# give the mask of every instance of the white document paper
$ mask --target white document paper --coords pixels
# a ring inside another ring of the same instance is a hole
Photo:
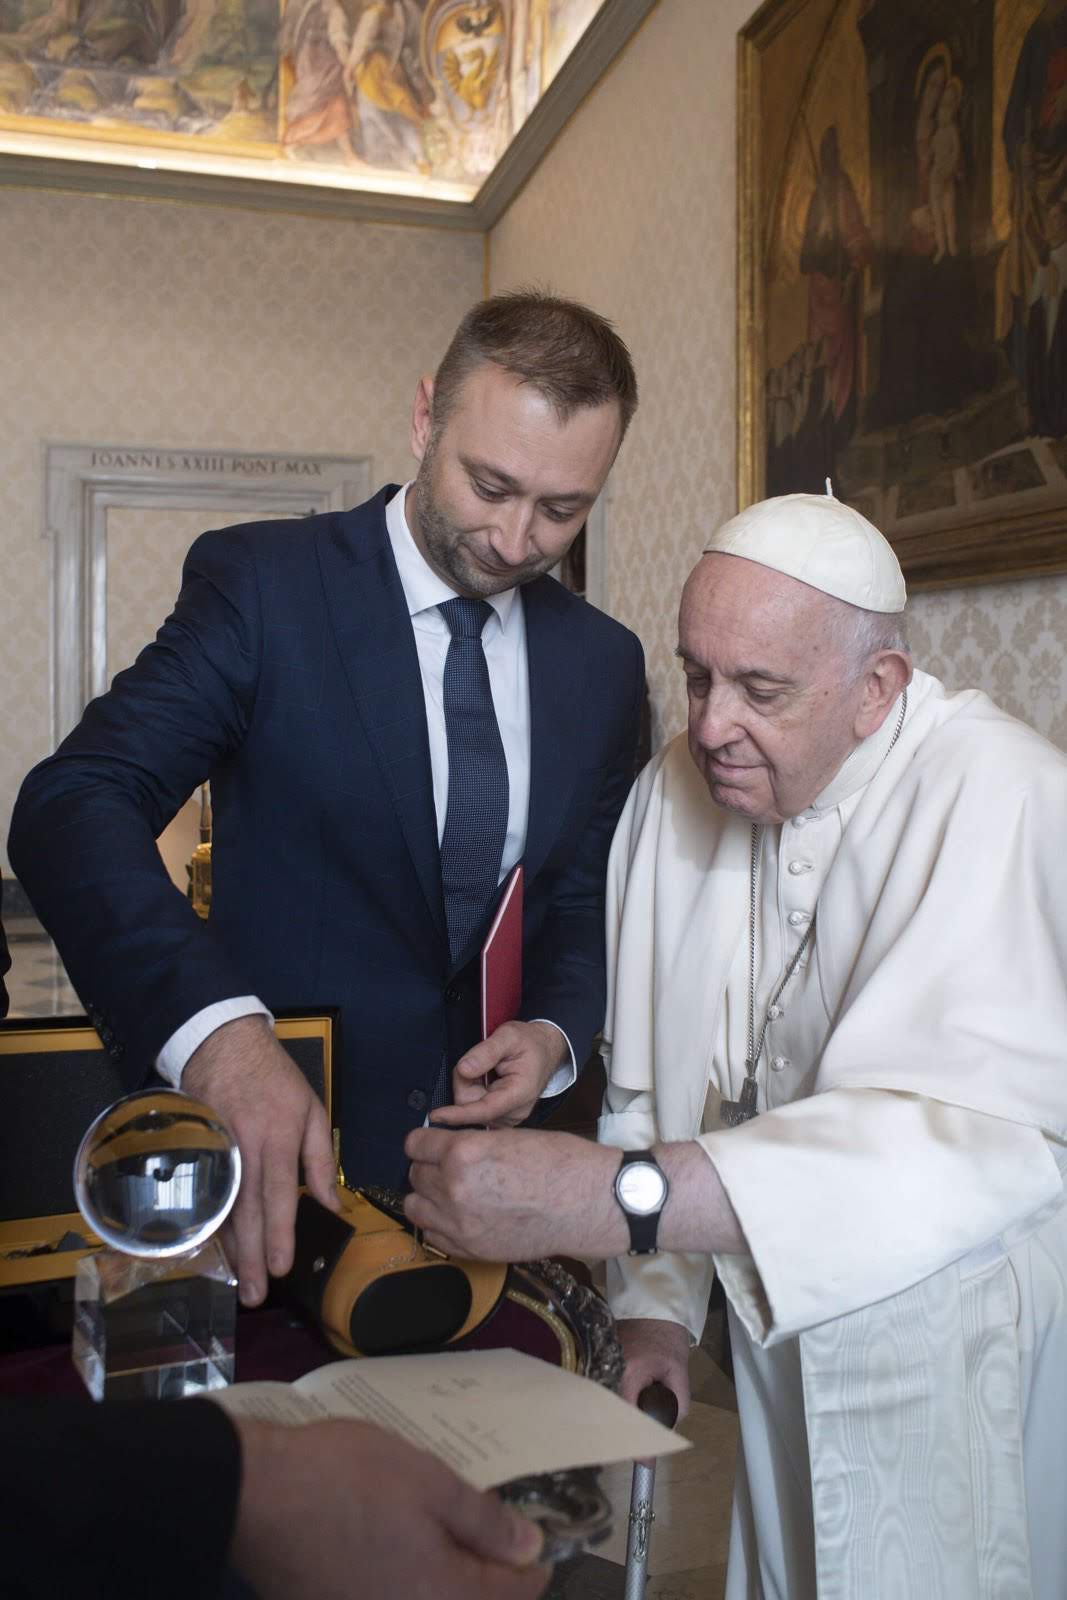
[[[482,1490],[530,1474],[666,1454],[689,1448],[688,1442],[593,1381],[511,1349],[387,1357],[332,1363],[291,1384],[265,1382],[239,1385],[209,1395],[231,1413],[294,1425],[329,1417],[345,1417],[374,1422],[439,1457],[471,1485]]]

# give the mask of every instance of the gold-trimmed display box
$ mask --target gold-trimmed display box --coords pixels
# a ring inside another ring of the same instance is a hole
[[[101,1242],[87,1227],[75,1205],[72,1178],[74,1158],[84,1130],[97,1115],[126,1091],[94,1028],[81,1016],[65,1018],[31,1019],[12,1018],[0,1024],[0,1110],[5,1126],[5,1160],[0,1178],[0,1291],[73,1279],[78,1261]],[[340,1124],[339,1078],[335,1070],[340,1044],[339,1012],[334,1008],[301,1008],[275,1014],[275,1033],[323,1100],[334,1128]],[[68,1235],[85,1241],[82,1247],[58,1249]]]

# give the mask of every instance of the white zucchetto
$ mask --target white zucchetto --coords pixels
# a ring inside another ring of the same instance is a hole
[[[899,613],[906,607],[906,586],[896,555],[885,537],[861,514],[831,496],[799,493],[769,499],[752,505],[724,524],[705,545],[704,553],[721,552],[739,556],[778,571],[852,605],[877,613]]]

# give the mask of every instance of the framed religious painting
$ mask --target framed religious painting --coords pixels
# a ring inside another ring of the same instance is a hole
[[[739,480],[742,503],[770,494],[832,491],[871,518],[893,543],[913,589],[1067,571],[1067,0],[768,0],[741,32],[739,44]]]

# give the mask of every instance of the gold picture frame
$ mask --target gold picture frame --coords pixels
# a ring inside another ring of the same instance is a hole
[[[1067,47],[1067,0],[786,0],[768,0],[738,35],[738,481],[741,506],[769,494],[832,489],[873,520],[893,543],[912,590],[1067,572],[1067,126],[1053,119],[1041,88],[1054,51]]]

